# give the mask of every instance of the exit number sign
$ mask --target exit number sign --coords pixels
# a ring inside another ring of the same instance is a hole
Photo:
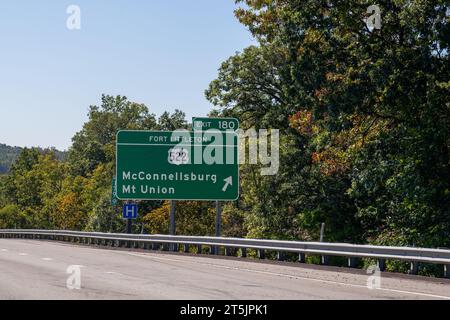
[[[201,118],[195,117],[197,118],[193,118],[193,127],[194,131],[220,130],[221,131],[235,131],[239,129],[239,121],[234,118]]]

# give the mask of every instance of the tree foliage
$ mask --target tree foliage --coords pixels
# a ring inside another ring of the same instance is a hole
[[[12,166],[9,174],[0,178],[0,226],[6,228],[41,228],[75,230],[87,230],[109,232],[125,232],[125,226],[119,207],[111,206],[111,186],[115,168],[115,138],[118,130],[171,130],[171,128],[188,128],[184,113],[178,110],[171,114],[167,111],[157,120],[145,105],[131,102],[124,96],[114,96],[102,95],[101,106],[90,106],[88,115],[89,119],[72,139],[73,143],[70,149],[66,160],[60,158],[59,153],[54,150],[30,149],[23,149]],[[140,210],[144,216],[162,204],[158,201],[141,205]],[[142,216],[135,225],[135,232],[144,232]]]
[[[327,240],[372,242],[432,246],[449,246],[450,215],[449,208],[449,124],[450,106],[448,101],[449,65],[448,53],[449,29],[448,5],[443,1],[381,1],[382,29],[370,30],[364,20],[369,1],[359,1],[237,0],[242,6],[236,10],[236,16],[252,33],[259,43],[232,57],[222,64],[217,79],[212,82],[206,93],[207,98],[218,107],[222,115],[233,115],[242,119],[245,127],[279,128],[282,133],[281,170],[275,178],[254,177],[254,169],[243,168],[243,190],[242,205],[253,213],[246,218],[249,233],[259,236],[317,239],[319,222],[327,222]]]

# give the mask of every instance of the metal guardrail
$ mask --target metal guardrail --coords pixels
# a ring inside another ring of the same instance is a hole
[[[417,274],[419,263],[439,264],[444,266],[444,276],[450,279],[450,250],[406,247],[394,247],[337,243],[288,241],[233,238],[182,236],[156,235],[139,235],[67,231],[23,230],[0,230],[0,238],[18,238],[52,240],[76,242],[87,244],[107,245],[121,247],[129,247],[156,250],[160,249],[174,251],[180,251],[180,244],[185,252],[189,252],[191,246],[196,246],[198,254],[202,252],[202,247],[210,247],[213,253],[219,253],[219,248],[223,247],[227,256],[232,256],[232,249],[241,249],[241,257],[247,257],[247,249],[256,249],[259,258],[264,258],[266,251],[278,252],[278,260],[283,260],[285,252],[298,253],[300,262],[306,262],[306,254],[322,256],[322,263],[326,264],[329,256],[348,257],[348,267],[356,267],[358,258],[371,258],[377,260],[379,268],[384,272],[386,260],[396,260],[407,261],[411,263],[410,273]]]

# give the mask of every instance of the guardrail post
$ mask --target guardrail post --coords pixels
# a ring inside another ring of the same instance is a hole
[[[328,265],[329,261],[329,256],[324,256],[326,255],[322,256],[321,257],[321,264],[324,265]]]
[[[241,256],[242,258],[246,258],[247,256],[247,249],[245,248],[241,248]]]
[[[280,251],[278,252],[277,253],[277,260],[280,261],[284,261],[285,259],[285,253]]]
[[[444,277],[448,279],[450,279],[450,264],[446,265],[444,265]]]
[[[229,247],[225,247],[225,255],[228,256],[232,256],[232,248]]]
[[[386,269],[386,260],[384,259],[378,259],[377,261],[377,265],[380,270],[380,271],[384,272]]]
[[[184,253],[189,253],[190,246],[188,245],[190,244],[184,244]]]
[[[304,253],[299,253],[299,262],[302,263],[306,263],[306,254]]]
[[[261,259],[265,259],[265,250],[263,249],[259,249],[258,252],[258,258]]]
[[[410,264],[410,274],[415,275],[417,275],[418,274],[419,266],[418,262],[416,261],[412,261]]]
[[[202,245],[200,244],[198,245],[197,246],[197,254],[202,254]]]
[[[348,260],[348,267],[351,268],[356,268],[357,266],[357,258],[353,257],[349,257]]]

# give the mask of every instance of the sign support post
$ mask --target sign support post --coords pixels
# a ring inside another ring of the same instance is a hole
[[[175,235],[176,233],[176,222],[175,218],[176,210],[176,203],[174,200],[170,200],[170,219],[169,234],[171,235]],[[177,251],[176,244],[170,244],[170,250],[173,251]]]
[[[132,219],[127,219],[127,233],[130,234],[132,233]]]
[[[170,219],[169,234],[171,235],[175,235],[176,231],[175,212],[176,214],[176,203],[174,200],[170,200]]]
[[[222,210],[220,201],[216,201],[216,223],[215,227],[216,231],[216,237],[220,237],[221,236],[222,222]],[[214,249],[216,255],[219,255],[220,253],[220,249],[217,245]]]

